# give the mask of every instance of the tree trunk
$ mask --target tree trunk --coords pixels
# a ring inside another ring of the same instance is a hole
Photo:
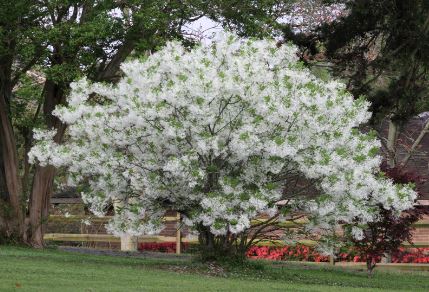
[[[392,168],[396,166],[396,142],[398,134],[398,126],[396,122],[391,120],[389,122],[388,134],[387,149],[388,147],[387,163],[390,168]]]
[[[44,246],[43,238],[44,230],[44,225],[48,219],[49,211],[50,195],[52,191],[53,180],[55,173],[55,169],[51,166],[43,167],[37,166],[35,172],[31,196],[29,212],[29,220],[30,244],[34,247],[40,248]]]
[[[2,167],[0,173],[3,177],[0,179],[0,183],[5,183],[3,189],[2,215],[5,217],[0,221],[3,221],[3,225],[7,226],[7,238],[12,236],[21,241],[23,238],[24,233],[23,224],[23,209],[21,204],[22,192],[22,187],[19,175],[19,170],[18,157],[15,138],[11,122],[8,111],[8,105],[7,100],[9,100],[11,93],[11,86],[3,79],[1,83],[0,98],[0,147]]]
[[[138,238],[137,236],[129,235],[121,235],[121,251],[137,251],[138,247]],[[114,212],[116,213],[125,206],[125,202],[122,200],[116,200],[114,201],[113,202]]]
[[[44,245],[43,237],[47,220],[48,220],[50,204],[50,196],[52,192],[55,173],[55,168],[51,166],[42,167],[40,166],[36,166],[30,198],[28,223],[29,225],[29,242],[33,247],[42,248]],[[64,103],[65,97],[63,88],[49,80],[45,81],[44,94],[44,103],[43,108],[46,124],[49,128],[53,128],[57,130],[57,134],[54,138],[55,143],[61,143],[65,132],[65,126],[57,118],[52,115],[52,112],[57,105]]]
[[[367,268],[367,274],[370,279],[373,275],[373,271],[376,265],[375,259],[374,261],[372,258],[367,258],[366,262]]]
[[[400,164],[403,168],[406,166],[410,159],[412,155],[421,142],[424,137],[429,130],[429,120],[428,120],[421,131],[411,147]]]
[[[238,236],[228,233],[225,235],[220,235],[214,236],[210,231],[210,227],[204,226],[201,223],[197,228],[199,232],[199,236],[198,237],[201,256],[204,261],[228,260],[229,261],[242,262],[245,260],[246,246],[245,244],[242,245],[240,241]]]
[[[6,184],[6,180],[3,157],[1,150],[0,153],[0,245],[3,241],[7,240],[7,228],[7,224],[6,220],[8,216],[7,217],[8,196],[8,192]],[[0,140],[0,149],[2,149],[1,142]]]
[[[214,236],[210,231],[208,227],[202,225],[198,227],[198,229],[199,233],[198,238],[201,256],[203,260],[214,260],[218,257],[218,253],[219,253],[216,249],[214,243]]]
[[[22,179],[23,195],[28,194],[28,190],[30,186],[29,177],[30,179],[31,169],[31,165],[29,161],[28,153],[30,152],[32,145],[32,131],[31,129],[26,127],[26,128],[20,130],[21,134],[24,139],[23,163],[22,168],[23,173],[22,175]]]

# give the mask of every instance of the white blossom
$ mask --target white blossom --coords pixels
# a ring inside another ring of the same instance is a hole
[[[123,64],[124,77],[114,86],[81,80],[73,84],[68,106],[59,107],[54,111],[57,117],[69,125],[66,144],[58,145],[52,139],[54,133],[37,131],[35,137],[39,141],[29,154],[32,161],[44,165],[50,164],[67,168],[70,184],[80,184],[87,188],[82,198],[96,215],[102,215],[109,203],[119,201],[123,203],[108,227],[112,233],[137,235],[158,232],[162,226],[161,217],[165,210],[171,209],[183,212],[187,226],[208,226],[213,234],[239,233],[249,228],[251,220],[262,213],[274,214],[283,205],[275,203],[286,199],[284,190],[290,190],[293,184],[288,177],[300,176],[315,183],[315,190],[311,197],[295,195],[295,206],[305,206],[312,223],[316,226],[327,226],[335,222],[363,224],[378,219],[375,206],[379,204],[398,212],[411,207],[416,194],[409,186],[399,186],[379,174],[380,157],[376,154],[380,144],[374,135],[358,132],[357,127],[369,120],[368,102],[362,99],[354,100],[339,81],[326,82],[316,78],[298,60],[295,47],[287,44],[277,48],[275,40],[242,39],[227,33],[220,41],[195,47],[190,52],[177,42],[171,42],[145,60],[134,60]]]

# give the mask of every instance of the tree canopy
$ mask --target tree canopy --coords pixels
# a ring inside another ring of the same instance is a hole
[[[69,141],[59,146],[52,138],[56,131],[40,131],[37,135],[38,142],[29,155],[41,165],[66,166],[72,179],[71,183],[89,186],[82,195],[95,213],[101,214],[109,202],[122,201],[123,205],[109,226],[113,233],[141,234],[157,232],[162,214],[170,208],[185,214],[185,223],[202,233],[205,229],[215,236],[234,239],[249,229],[251,220],[261,213],[266,213],[270,216],[300,210],[308,213],[314,227],[332,226],[340,222],[354,224],[353,233],[358,239],[362,233],[358,225],[378,220],[377,205],[397,213],[412,206],[416,193],[408,186],[399,186],[380,175],[379,143],[373,135],[359,132],[356,128],[369,119],[368,104],[364,99],[354,100],[341,83],[334,80],[326,82],[315,77],[298,60],[295,47],[288,45],[277,47],[276,41],[243,39],[228,33],[223,39],[211,44],[197,46],[189,51],[177,42],[169,42],[164,48],[144,59],[124,63],[122,67],[124,75],[115,86],[91,82],[85,79],[73,84],[68,106],[56,108],[55,114],[61,121],[69,125]],[[295,185],[296,176],[306,178],[306,184]],[[314,186],[311,193],[305,191]]]
[[[326,46],[326,55],[335,65],[333,72],[337,76],[347,79],[349,89],[355,96],[364,95],[371,101],[371,110],[380,118],[390,115],[395,121],[403,121],[412,116],[428,109],[427,99],[428,95],[429,57],[429,2],[424,0],[419,1],[385,0],[366,0],[362,1],[333,1],[343,3],[348,11],[339,21],[326,25],[320,39]]]

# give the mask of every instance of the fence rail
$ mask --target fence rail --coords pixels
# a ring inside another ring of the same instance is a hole
[[[47,233],[43,236],[45,240],[56,241],[84,242],[115,242],[119,243],[121,240],[121,238],[113,235],[107,234],[79,234],[57,233]],[[177,238],[176,236],[138,236],[138,242],[175,242]],[[195,239],[182,238],[180,242],[186,242],[195,243],[198,241]]]
[[[120,243],[122,238],[107,234],[81,234],[59,233],[48,233],[44,235],[44,240],[54,241],[77,242],[99,242]],[[195,243],[198,241],[192,238],[183,238],[180,229],[178,228],[175,236],[142,236],[138,237],[138,242],[176,242],[176,253],[180,253],[182,242]],[[88,216],[78,215],[65,216],[57,215],[49,215],[49,221],[54,222],[74,222],[88,219]],[[309,221],[304,218],[292,221],[288,220],[284,220],[276,222],[277,225],[284,228],[296,228],[305,224]],[[113,216],[106,216],[104,217],[90,217],[89,220],[95,223],[107,223]],[[258,244],[263,245],[278,245],[285,244],[280,240],[263,240]],[[429,220],[421,220],[413,225],[416,229],[423,228],[429,228]],[[412,245],[408,243],[403,243],[403,247],[429,247],[429,235],[428,237],[428,241],[423,243],[416,243]],[[180,217],[178,213],[176,216],[165,216],[163,219],[164,222],[180,222]],[[301,240],[297,242],[306,245],[315,245],[318,241],[310,240]],[[251,221],[252,225],[253,225],[265,222],[267,219],[263,218],[259,218]]]

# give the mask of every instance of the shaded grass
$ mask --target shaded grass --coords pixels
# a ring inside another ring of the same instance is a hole
[[[305,266],[297,264],[277,265],[264,262],[250,262],[245,265],[222,264],[224,265],[205,264],[190,260],[177,259],[159,259],[105,256],[100,256],[65,252],[52,249],[42,250],[33,250],[24,248],[5,246],[0,246],[0,291],[346,291],[375,291],[379,290],[392,291],[429,291],[428,273],[390,273],[376,272],[374,278],[368,279],[365,272],[347,269],[310,266]],[[212,273],[219,276],[207,276]]]

